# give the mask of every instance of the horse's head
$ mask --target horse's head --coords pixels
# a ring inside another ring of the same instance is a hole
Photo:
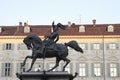
[[[32,46],[34,47],[35,45],[31,45],[35,43],[36,44],[41,44],[42,41],[41,40],[38,36],[34,34],[31,34],[29,35],[26,37],[25,37],[23,41],[26,45],[29,50],[30,48],[31,50]]]
[[[29,50],[30,49],[32,48],[31,43],[31,42],[27,36],[26,39],[25,37],[23,41]]]

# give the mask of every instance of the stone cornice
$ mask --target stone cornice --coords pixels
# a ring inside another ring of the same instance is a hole
[[[104,35],[97,36],[93,36],[87,35],[89,36],[60,36],[60,39],[69,39],[74,38],[75,39],[88,38],[120,38],[120,35],[106,35],[108,36]],[[26,36],[0,36],[0,39],[22,39]],[[43,39],[45,38],[42,36],[38,36]]]

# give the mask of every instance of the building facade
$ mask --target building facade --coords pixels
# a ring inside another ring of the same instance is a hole
[[[66,67],[66,71],[70,72],[68,73],[73,73],[78,72],[78,76],[73,80],[120,80],[120,32],[120,24],[96,24],[94,20],[93,24],[88,24],[78,25],[69,23],[67,26],[66,30],[59,30],[60,38],[58,42],[59,43],[63,43],[63,44],[72,40],[76,40],[80,46],[84,51],[84,53],[83,54],[75,51],[71,48],[68,47],[69,51],[69,53],[68,57],[71,61],[69,65]],[[27,65],[23,68],[21,68],[22,63],[25,58],[27,55],[31,55],[32,52],[26,48],[26,46],[23,42],[24,37],[25,37],[29,34],[33,33],[39,35],[40,38],[44,39],[44,35],[49,34],[52,32],[51,25],[29,25],[26,23],[22,24],[20,21],[19,25],[15,26],[0,26],[0,80],[19,80],[16,76],[16,72],[21,72],[26,70],[30,67],[31,61],[29,58],[27,61]],[[47,70],[53,67],[55,63],[55,58],[49,58],[45,59],[37,59],[37,60],[34,65],[32,71],[45,70]],[[61,71],[64,61],[61,61],[59,67],[53,71]]]

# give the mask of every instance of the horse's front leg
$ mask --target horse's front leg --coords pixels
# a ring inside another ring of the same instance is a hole
[[[23,62],[22,67],[25,66],[26,62],[26,61],[28,58],[32,59],[32,56],[26,56],[25,60]]]
[[[27,72],[31,71],[32,68],[34,63],[35,63],[35,62],[37,58],[38,57],[33,57],[32,62],[30,67],[27,71]]]

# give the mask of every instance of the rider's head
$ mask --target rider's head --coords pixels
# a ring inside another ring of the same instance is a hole
[[[52,24],[53,29],[53,33],[54,32],[58,31],[58,26],[56,25],[54,25],[54,20]]]
[[[56,25],[54,25],[54,20],[52,24],[53,30],[53,32],[59,31],[57,30],[60,28],[62,29],[65,30],[66,26],[65,26],[60,23],[59,23]]]

